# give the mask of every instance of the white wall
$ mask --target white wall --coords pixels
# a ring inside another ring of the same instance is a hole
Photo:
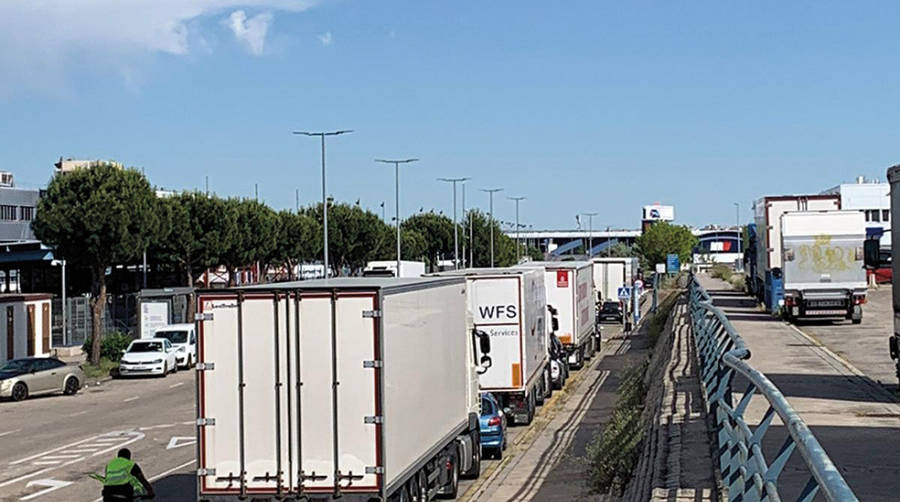
[[[0,303],[0,362],[8,359],[7,307],[13,307],[13,325],[14,331],[13,338],[14,358],[28,357],[27,347],[28,341],[27,305],[34,305],[34,357],[45,357],[50,354],[51,346],[44,347],[43,340],[43,305],[47,305],[48,310],[50,306],[50,300],[41,300],[23,301],[19,301]]]

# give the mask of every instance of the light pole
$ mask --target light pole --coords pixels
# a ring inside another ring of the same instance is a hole
[[[741,252],[742,237],[741,233],[740,220],[740,203],[736,202],[734,204],[736,208],[736,229],[738,236],[738,252]]]
[[[395,208],[396,230],[396,241],[397,264],[396,277],[400,277],[401,271],[401,233],[399,211],[399,165],[415,162],[420,159],[411,158],[409,159],[395,160],[375,159],[376,162],[391,164],[394,164],[395,170]]]
[[[519,196],[517,197],[508,197],[508,199],[515,201],[516,209],[516,238],[517,258],[516,263],[518,264],[520,260],[520,252],[521,250],[519,232],[520,232],[519,219],[519,202],[527,198],[523,196]]]
[[[589,220],[589,237],[588,254],[589,258],[592,257],[593,250],[592,241],[592,220],[593,216],[599,215],[595,212],[590,213],[581,213],[582,216],[588,216]]]
[[[325,136],[335,136],[354,132],[351,130],[337,130],[339,131],[325,132],[294,131],[293,134],[315,137],[320,137],[321,141],[321,160],[322,182],[323,225],[323,249],[324,277],[328,279],[329,264],[328,247],[328,219],[327,221],[328,210],[326,196],[325,144]]]
[[[464,218],[466,218],[466,186],[464,181],[462,184],[462,210]],[[467,268],[466,259],[466,250],[465,227],[464,228],[464,236],[462,248],[463,264],[463,268]]]
[[[481,191],[489,193],[489,216],[490,238],[490,265],[493,269],[494,265],[494,229],[493,222],[494,224],[493,215],[493,194],[503,190],[503,188],[496,188],[492,189],[482,189]]]
[[[472,179],[468,177],[462,177],[460,178],[437,178],[440,181],[452,183],[453,189],[453,212],[454,234],[454,265],[455,269],[459,269],[459,256],[458,235],[458,231],[456,205],[456,187],[457,183],[464,182]]]

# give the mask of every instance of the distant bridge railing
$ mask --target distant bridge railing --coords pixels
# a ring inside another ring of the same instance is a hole
[[[750,352],[743,340],[721,310],[713,306],[709,295],[692,276],[689,287],[689,307],[691,322],[700,363],[702,387],[709,405],[709,414],[714,418],[718,443],[719,466],[724,484],[728,487],[729,501],[755,502],[759,501],[780,502],[779,477],[795,450],[799,451],[804,465],[809,473],[809,479],[797,498],[797,502],[811,502],[819,491],[830,502],[858,502],[857,498],[810,430],[776,386],[762,373],[749,365]],[[776,413],[786,427],[788,434],[773,461],[767,461],[762,452],[762,441]],[[745,420],[744,414],[753,396],[758,393],[767,400],[769,406],[759,423],[752,427]],[[750,382],[737,405],[732,402],[732,386],[735,373],[739,373]]]

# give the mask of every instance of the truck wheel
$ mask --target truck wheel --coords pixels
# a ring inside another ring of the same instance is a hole
[[[534,391],[535,397],[535,401],[537,405],[543,405],[544,403],[545,390],[544,383],[544,374],[542,374],[542,378],[539,384],[535,386]]]
[[[447,485],[445,485],[443,493],[438,496],[443,499],[453,499],[457,498],[459,485],[459,466],[457,454],[455,452],[451,452],[449,459],[450,465],[449,481]]]
[[[421,489],[419,483],[419,477],[417,473],[408,481],[407,486],[407,491],[410,496],[409,498],[410,502],[428,502],[421,497]]]
[[[482,454],[480,442],[480,431],[476,430],[472,435],[473,446],[472,465],[469,471],[462,474],[462,477],[466,479],[476,479],[480,476],[481,470],[481,464]]]

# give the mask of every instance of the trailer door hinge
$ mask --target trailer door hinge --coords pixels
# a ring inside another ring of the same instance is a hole
[[[376,368],[382,368],[383,366],[383,361],[379,360],[365,360],[367,361],[363,361],[363,367],[367,369]]]
[[[382,314],[380,310],[366,310],[362,311],[362,317],[365,318],[379,318],[383,315]]]
[[[202,313],[196,313],[195,316],[195,321],[212,321],[213,319],[213,313],[209,312],[206,312]]]
[[[200,468],[202,469],[197,469],[197,475],[198,477],[203,476],[215,476],[216,474],[216,470],[214,469],[210,469]]]
[[[196,425],[201,427],[206,426],[214,426],[216,422],[214,418],[198,418],[196,421]]]
[[[365,424],[383,424],[384,422],[384,417],[382,416],[366,416],[364,420]]]
[[[201,371],[211,371],[215,369],[215,363],[213,362],[206,362],[204,363],[197,363],[195,366],[196,370]]]
[[[366,474],[384,474],[384,467],[378,466],[372,467],[374,466],[367,466],[365,469]]]

